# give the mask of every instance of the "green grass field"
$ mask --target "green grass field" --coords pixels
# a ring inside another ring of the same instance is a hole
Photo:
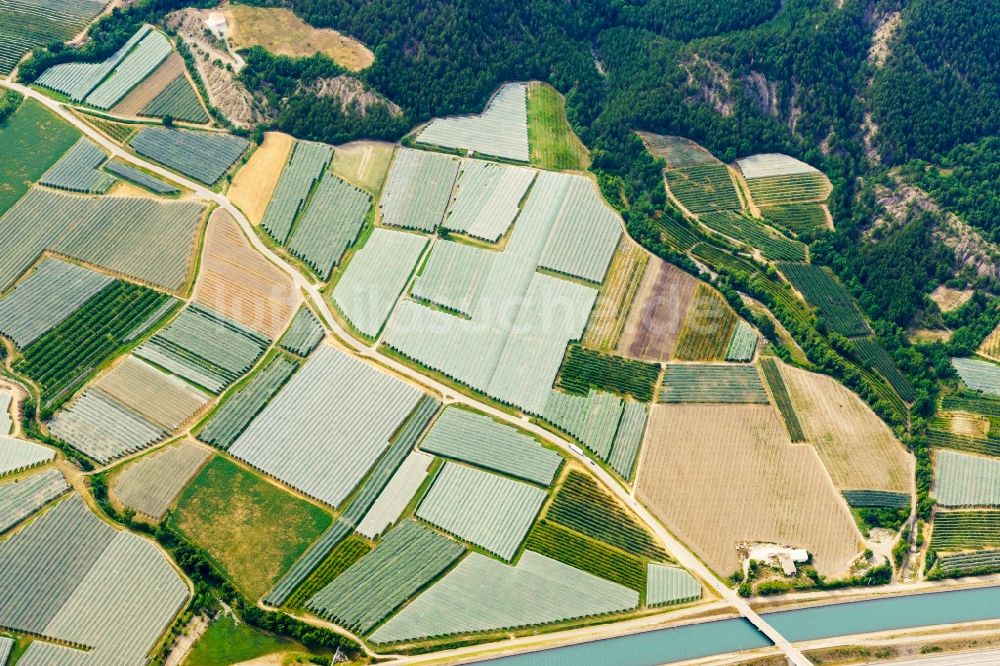
[[[170,516],[170,526],[207,551],[210,556],[227,574],[235,585],[251,599],[255,600],[263,596],[294,561],[331,523],[331,516],[315,505],[293,496],[222,457],[217,457],[208,463],[182,494],[176,509]]]
[[[36,101],[27,98],[18,108],[13,115],[0,125],[0,154],[3,158],[0,162],[0,214],[6,212],[53,163],[79,138],[80,134],[75,128],[63,121]]]
[[[527,105],[529,142],[532,164],[543,168],[559,170],[584,170],[589,164],[589,157],[586,148],[570,127],[566,117],[563,100],[559,93],[548,84],[533,83],[529,85]]]
[[[228,615],[214,621],[194,646],[184,662],[184,666],[225,666],[279,652],[298,651],[305,650],[301,645],[254,629],[243,623],[238,623]]]

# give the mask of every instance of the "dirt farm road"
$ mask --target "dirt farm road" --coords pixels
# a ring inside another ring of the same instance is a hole
[[[473,407],[502,421],[514,424],[559,447],[562,452],[588,467],[595,476],[623,502],[631,507],[649,529],[661,539],[680,564],[703,580],[722,599],[772,641],[795,666],[810,666],[811,662],[796,648],[753,610],[747,602],[715,576],[685,545],[675,538],[633,497],[605,471],[575,446],[532,422],[525,416],[515,417],[489,405],[462,394],[358,341],[340,326],[318,288],[267,246],[259,237],[246,217],[224,194],[214,192],[163,167],[145,160],[123,149],[70,112],[64,105],[29,87],[6,80],[4,85],[44,105],[116,157],[145,169],[192,191],[197,197],[214,203],[231,214],[255,249],[290,276],[296,285],[306,294],[323,317],[325,325],[341,344],[363,358],[429,388],[443,396],[445,404],[462,404]]]

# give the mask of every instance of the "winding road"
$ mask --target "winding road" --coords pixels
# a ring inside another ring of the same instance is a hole
[[[262,241],[247,218],[226,196],[187,179],[163,167],[145,160],[125,150],[69,111],[64,105],[32,88],[7,80],[2,84],[44,105],[116,157],[154,173],[193,192],[197,197],[214,203],[231,214],[255,249],[290,276],[296,286],[305,293],[322,316],[328,329],[344,347],[365,359],[432,390],[442,396],[445,404],[460,404],[470,406],[497,419],[517,426],[558,447],[563,453],[584,465],[611,491],[623,502],[631,507],[647,527],[661,540],[681,565],[700,578],[729,606],[750,622],[776,645],[794,666],[810,666],[811,662],[796,648],[752,609],[748,603],[714,575],[707,566],[664,528],[654,516],[606,471],[574,445],[531,421],[526,415],[517,417],[477,400],[433,379],[406,365],[377,351],[377,342],[370,346],[360,342],[340,325],[318,288]],[[397,663],[405,663],[408,659],[402,658]],[[581,637],[589,630],[581,629]]]

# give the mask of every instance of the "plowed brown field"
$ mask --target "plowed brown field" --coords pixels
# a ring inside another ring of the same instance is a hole
[[[670,264],[654,258],[650,260],[631,308],[618,344],[618,352],[629,357],[657,361],[670,360],[694,294],[699,282],[690,275]]]
[[[279,335],[299,307],[301,296],[288,276],[253,249],[230,214],[218,208],[210,218],[201,269],[194,296],[194,300],[273,339]]]
[[[775,410],[769,405],[685,405],[661,404],[653,406],[637,483],[637,495],[669,529],[694,549],[718,575],[729,575],[740,567],[735,544],[739,541],[772,542],[806,549],[812,554],[817,571],[824,575],[844,574],[862,547],[861,537],[845,503],[812,447],[792,444]]]

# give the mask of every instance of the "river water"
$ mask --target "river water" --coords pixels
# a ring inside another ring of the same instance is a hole
[[[791,643],[863,633],[995,619],[1000,619],[1000,586],[983,588],[907,595],[764,614],[764,618]],[[672,662],[765,647],[772,643],[744,619],[730,619],[662,629],[486,661],[489,666],[658,666]]]

